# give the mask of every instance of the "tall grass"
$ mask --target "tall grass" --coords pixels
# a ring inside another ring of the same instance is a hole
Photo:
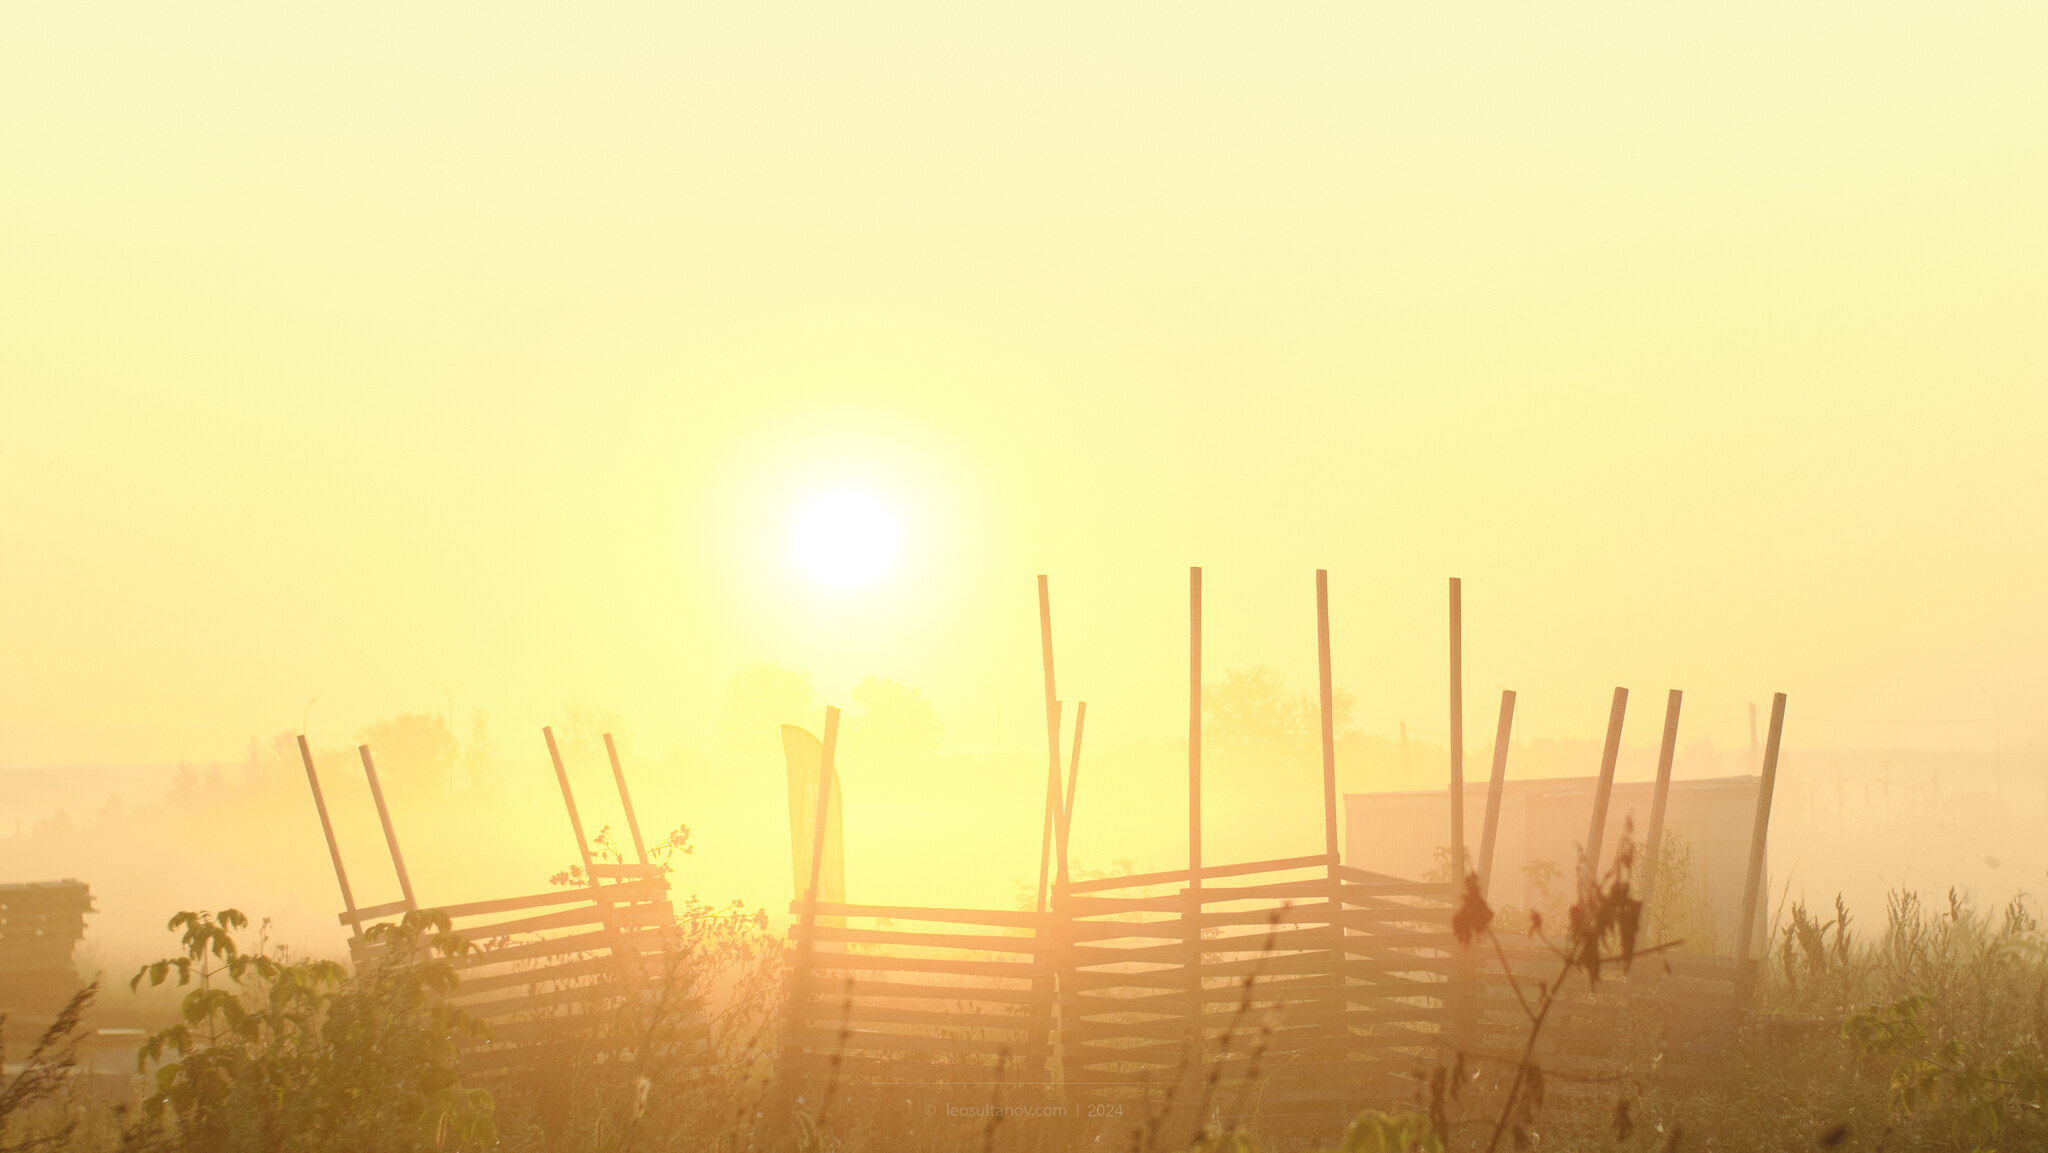
[[[200,993],[181,1036],[166,1036],[151,1080],[157,1108],[101,1099],[65,1080],[65,1053],[81,1022],[75,1013],[47,1038],[30,1074],[0,1080],[0,1147],[91,1153],[161,1146],[192,1152],[321,1147],[311,1136],[416,1149],[491,1148],[530,1153],[872,1153],[969,1149],[1024,1153],[1111,1149],[1272,1151],[1295,1147],[1261,1135],[1256,1107],[1234,1092],[1219,1125],[1160,1126],[1141,1107],[1106,1121],[1018,1119],[987,1108],[956,1119],[925,1113],[926,1091],[854,1082],[779,1083],[775,1058],[780,1031],[783,947],[754,915],[686,903],[667,942],[663,973],[632,1010],[536,1067],[475,1080],[444,1079],[431,1059],[398,1068],[380,1054],[445,1055],[458,1038],[459,1016],[434,1017],[416,979],[366,971],[306,973],[336,998],[301,1020],[302,1003],[273,1004],[283,970],[244,961],[247,984],[225,979],[228,954],[204,917],[182,924]],[[1898,890],[1874,925],[1840,902],[1816,909],[1794,900],[1783,910],[1755,976],[1753,1012],[1728,1042],[1684,1080],[1662,1075],[1654,1058],[1633,1065],[1580,1104],[1507,1098],[1522,1140],[1538,1150],[1803,1150],[1817,1148],[1964,1151],[2047,1149],[2048,934],[2025,899],[1986,911],[1955,891],[1932,901]],[[1417,1115],[1372,1114],[1345,1137],[1351,1148],[1482,1148],[1502,1105],[1462,1063],[1419,1080]],[[274,1073],[250,1063],[266,1053],[295,1060],[284,1083],[299,1108],[318,1100],[320,1119],[251,1096]],[[954,1102],[1006,1106],[1041,1099],[1013,1080],[945,1090]],[[490,1119],[495,1132],[444,1121],[416,1092],[440,1078],[439,1091],[486,1095],[441,1098]],[[200,1075],[214,1076],[211,1119],[181,1112],[172,1090],[185,1083],[187,1113],[203,1095]],[[1205,1069],[1188,1068],[1182,1093],[1198,1103],[1215,1094]],[[222,1040],[231,1019],[261,1044]],[[221,1043],[242,1045],[238,1058],[203,1058]],[[319,1057],[322,1029],[348,1051]],[[262,1032],[306,1031],[293,1048]],[[381,1044],[422,1029],[434,1035],[403,1044]],[[431,964],[435,948],[404,951]],[[375,1021],[400,1033],[363,1033]]]

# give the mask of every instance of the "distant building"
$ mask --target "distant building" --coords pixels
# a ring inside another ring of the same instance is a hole
[[[1673,872],[1684,871],[1684,901],[1700,923],[1692,929],[1694,951],[1730,953],[1742,899],[1759,777],[1743,776],[1671,781],[1664,828],[1678,857]],[[1569,905],[1580,850],[1589,830],[1597,777],[1505,781],[1488,893],[1494,905],[1539,909],[1560,899]],[[1412,877],[1444,874],[1449,838],[1448,789],[1346,794],[1345,863],[1381,873]],[[1612,786],[1600,866],[1611,865],[1625,826],[1631,823],[1638,844],[1646,837],[1654,784],[1647,781],[1616,782]],[[1482,779],[1465,786],[1465,838],[1470,868],[1478,866],[1488,784]]]

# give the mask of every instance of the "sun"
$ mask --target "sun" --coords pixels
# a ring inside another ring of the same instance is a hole
[[[900,541],[900,525],[894,510],[870,494],[861,490],[841,489],[812,496],[798,511],[791,538],[792,551],[797,564],[812,580],[828,588],[846,590],[868,586],[888,575],[895,565]]]

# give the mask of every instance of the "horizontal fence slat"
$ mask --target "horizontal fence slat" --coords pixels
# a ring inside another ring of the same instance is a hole
[[[487,941],[508,936],[595,924],[604,924],[614,927],[658,927],[673,923],[675,914],[667,902],[607,907],[594,903],[494,924],[461,929],[461,934],[473,941]]]
[[[650,879],[603,886],[570,888],[525,896],[473,902],[442,907],[451,919],[485,916],[557,904],[597,903],[600,898],[618,906],[662,898],[668,893],[668,883],[662,879]]]
[[[814,941],[868,944],[886,944],[983,952],[1036,954],[1054,949],[1055,943],[1040,938],[991,934],[947,934],[847,928],[817,925],[811,929]]]
[[[887,1052],[915,1052],[998,1055],[1007,1053],[1014,1057],[1025,1057],[1031,1047],[1021,1043],[975,1038],[916,1035],[859,1030],[844,1035],[838,1030],[813,1028],[797,1030],[799,1041],[813,1053],[878,1051]]]
[[[883,954],[846,954],[821,952],[813,954],[813,971],[919,972],[965,976],[1034,980],[1043,976],[1043,970],[1036,962],[1023,961],[1011,962],[932,957],[901,957]]]
[[[524,961],[531,961],[568,954],[607,952],[613,950],[618,942],[618,935],[608,927],[594,931],[544,938],[538,940],[478,949],[455,960],[455,965],[459,971]]]
[[[918,983],[857,980],[848,982],[833,981],[817,983],[821,986],[813,995],[815,999],[828,1000],[834,997],[849,995],[860,998],[884,998],[926,1000],[943,1003],[983,1003],[1027,1004],[1043,998],[1041,993],[1028,989],[1012,989],[966,986],[948,986]]]
[[[352,912],[346,911],[338,914],[338,922],[344,926],[402,914],[410,909],[410,903],[404,900],[400,900],[370,907],[357,909]]]
[[[568,963],[487,975],[465,979],[456,988],[457,995],[466,1001],[478,994],[502,989],[536,985],[597,975],[615,975],[619,970],[619,961],[608,955],[588,958]]]
[[[816,915],[861,918],[881,918],[893,920],[935,923],[955,923],[1033,929],[1048,927],[1053,923],[1050,915],[1027,911],[1003,911],[870,905],[819,902],[816,907]],[[793,916],[805,912],[806,902],[799,899],[790,901],[789,911]]]
[[[885,1006],[859,1005],[836,1007],[826,1004],[815,1004],[801,1014],[807,1027],[822,1031],[835,1030],[840,1022],[943,1026],[1016,1032],[1042,1027],[1042,1014],[1027,1012],[997,1012],[979,1013],[897,1008]]]
[[[1171,883],[1185,884],[1190,876],[1187,869],[1073,881],[1055,890],[1062,893],[1080,893],[1121,888],[1142,887]],[[1238,876],[1261,872],[1272,872],[1327,866],[1332,862],[1328,854],[1314,855],[1238,864],[1206,866],[1199,871],[1202,878]]]

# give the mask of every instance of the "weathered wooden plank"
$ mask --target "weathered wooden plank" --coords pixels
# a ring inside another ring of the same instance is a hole
[[[1068,894],[1090,893],[1123,888],[1148,887],[1164,884],[1185,884],[1189,876],[1188,869],[1179,869],[1150,873],[1091,879],[1071,882],[1061,892]],[[1263,872],[1325,867],[1329,861],[1326,853],[1309,856],[1276,859],[1228,865],[1208,865],[1199,870],[1203,879],[1248,875]]]
[[[790,1066],[797,1074],[814,1077],[834,1075],[862,1080],[911,1085],[992,1085],[998,1063],[994,1058],[983,1058],[972,1055],[907,1054],[897,1057],[878,1057],[862,1053],[841,1054],[798,1052],[787,1055]],[[1008,1063],[1012,1069],[1021,1062],[1013,1055]]]
[[[544,984],[599,975],[613,976],[618,972],[618,962],[609,955],[565,963],[466,978],[458,987],[458,994],[466,999],[495,990]]]
[[[814,928],[815,940],[854,943],[925,947],[984,952],[1037,954],[1056,947],[1049,941],[1032,937],[996,935],[948,934],[847,928],[819,925]]]
[[[797,1041],[813,1053],[882,1051],[998,1055],[1006,1052],[1014,1056],[1022,1056],[1022,1043],[985,1039],[920,1035],[862,1030],[846,1031],[805,1027],[796,1031]]]
[[[399,915],[407,911],[409,907],[408,902],[402,899],[398,901],[338,913],[338,923],[345,925],[356,924]]]
[[[601,898],[615,905],[626,905],[642,901],[659,900],[667,895],[669,886],[665,879],[659,877],[598,887],[594,890],[588,887],[567,888],[523,896],[471,902],[443,907],[443,911],[456,920],[558,904],[595,903]]]
[[[817,907],[817,915],[856,918],[884,918],[893,920],[936,923],[955,923],[1030,929],[1038,929],[1053,923],[1047,916],[1027,911],[1005,911],[926,907],[867,905],[820,902]],[[803,911],[805,902],[793,899],[789,904],[789,912],[797,915]]]
[[[473,941],[482,942],[508,936],[602,923],[617,927],[655,928],[674,923],[673,911],[665,902],[606,908],[594,903],[505,922],[463,929],[461,934]]]
[[[836,1031],[841,1021],[856,1023],[879,1023],[954,1028],[989,1029],[1011,1032],[1027,1031],[1043,1025],[1034,1015],[1013,1009],[1005,1013],[1000,1007],[988,1012],[964,1012],[901,1008],[863,1004],[841,1005],[820,1001],[807,1006],[802,1015],[808,1027],[821,1031]]]
[[[619,945],[619,936],[607,927],[600,930],[483,948],[452,960],[458,971],[581,953],[609,953]]]
[[[815,1003],[825,1003],[824,998],[849,995],[859,998],[886,998],[929,1001],[936,1003],[959,1004],[982,1002],[1000,1004],[1028,1004],[1035,998],[1034,992],[1027,988],[1003,988],[979,986],[950,986],[933,984],[868,980],[826,982],[817,994]]]
[[[813,958],[812,972],[868,971],[922,972],[940,974],[1029,980],[1038,968],[1030,962],[985,961],[940,957],[904,957],[885,954],[852,954],[818,953]]]

